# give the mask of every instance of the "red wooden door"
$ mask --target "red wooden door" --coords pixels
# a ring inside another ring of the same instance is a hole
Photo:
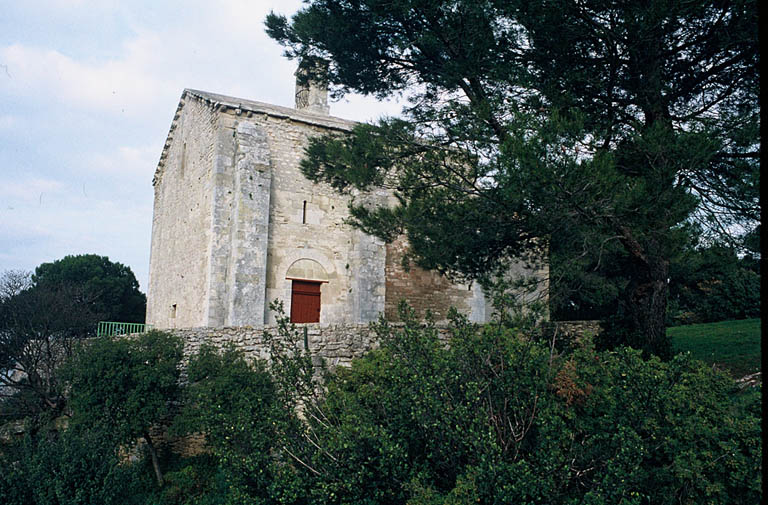
[[[320,282],[292,280],[292,287],[291,310],[291,322],[296,323],[308,323],[319,322],[320,316]]]

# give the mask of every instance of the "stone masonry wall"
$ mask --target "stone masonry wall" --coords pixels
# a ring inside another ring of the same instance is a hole
[[[270,210],[266,295],[267,304],[276,299],[284,302],[286,313],[290,313],[291,291],[292,281],[287,274],[292,265],[302,260],[314,262],[321,275],[314,280],[322,280],[320,324],[363,323],[375,320],[384,309],[384,267],[385,251],[383,242],[366,235],[347,224],[349,197],[340,194],[327,185],[310,181],[300,171],[299,166],[310,138],[332,132],[326,127],[288,118],[254,114],[250,120],[265,132],[269,140],[271,165],[273,169]],[[275,314],[266,307],[265,324],[274,323]]]
[[[299,333],[303,332],[303,327],[307,327],[308,347],[313,356],[323,357],[329,367],[348,366],[354,358],[360,357],[378,345],[373,332],[368,324],[330,325],[309,324],[297,326]],[[248,359],[269,359],[269,352],[262,335],[266,331],[274,335],[277,331],[277,326],[266,326],[258,328],[247,327],[197,328],[175,329],[169,331],[182,338],[185,345],[184,354],[188,356],[197,352],[204,343],[221,349],[230,344],[243,351]]]
[[[348,130],[354,123],[326,116],[254,102],[232,104],[227,97],[185,89],[156,174],[148,322],[158,328],[246,326],[275,322],[268,303],[279,299],[290,314],[292,280],[286,274],[296,262],[313,262],[322,276],[306,280],[321,280],[321,324],[373,322],[384,309],[384,243],[345,224],[349,199],[326,185],[311,183],[298,169],[310,137]],[[374,192],[364,198],[387,198]]]
[[[303,332],[306,327],[308,348],[312,355],[324,358],[328,367],[348,366],[354,358],[359,358],[379,345],[376,335],[369,324],[336,324],[332,325],[307,324],[296,326],[300,340],[299,344],[303,346]],[[269,350],[262,337],[265,331],[273,335],[277,335],[277,326],[268,325],[260,327],[252,327],[248,326],[212,328],[208,327],[190,328],[177,328],[169,331],[183,339],[186,356],[196,353],[204,343],[220,349],[230,344],[244,352],[248,359],[269,359]],[[558,341],[568,345],[583,335],[598,335],[602,330],[600,321],[558,321],[544,323],[541,328],[543,335],[549,337],[555,335]],[[437,329],[441,338],[448,338],[449,332],[447,325],[439,325]]]
[[[446,321],[450,307],[454,307],[462,313],[467,314],[472,321],[485,322],[491,311],[486,309],[486,300],[479,285],[454,284],[437,272],[427,271],[412,264],[408,270],[402,265],[402,259],[407,250],[407,242],[403,236],[386,246],[386,294],[385,317],[392,322],[398,320],[398,305],[404,298],[420,317],[429,309],[436,321]]]
[[[259,325],[264,323],[264,317],[270,194],[273,171],[270,165],[270,148],[267,135],[262,128],[248,121],[230,121],[227,114],[219,114],[216,142],[216,154],[213,170],[214,175],[212,215],[212,231],[209,256],[208,304],[205,322],[206,326]]]
[[[289,315],[293,278],[321,282],[320,325],[368,323],[383,313],[389,320],[396,320],[399,301],[405,299],[422,315],[429,308],[437,321],[444,321],[450,307],[455,307],[475,322],[486,322],[492,312],[479,285],[454,284],[441,275],[418,268],[404,269],[400,262],[407,246],[403,238],[389,245],[348,225],[350,195],[341,195],[326,184],[309,181],[300,171],[300,164],[311,137],[346,133],[355,123],[330,116],[191,90],[185,90],[155,177],[155,197],[147,322],[158,328],[254,326],[274,324],[276,314],[268,307],[271,301],[280,300]],[[355,203],[385,205],[392,196],[383,189],[354,195]],[[313,273],[311,279],[289,275],[289,271]]]
[[[153,182],[155,193],[148,293],[147,322],[159,328],[192,327],[206,324],[203,311],[208,293],[208,258],[211,228],[212,172],[215,150],[214,138],[217,130],[217,114],[195,100],[183,98],[171,129],[175,132],[164,152],[164,158]]]

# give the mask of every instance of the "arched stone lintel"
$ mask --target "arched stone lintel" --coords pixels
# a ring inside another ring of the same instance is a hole
[[[324,252],[320,250],[304,248],[285,251],[280,265],[276,265],[277,280],[284,279],[288,276],[288,272],[295,263],[300,260],[311,260],[317,262],[326,273],[326,281],[335,276],[336,272],[334,264]],[[281,269],[281,265],[287,265],[287,267],[283,266]]]
[[[307,258],[302,258],[293,262],[286,271],[285,279],[298,279],[325,282],[329,281],[328,275],[326,270],[318,261]]]

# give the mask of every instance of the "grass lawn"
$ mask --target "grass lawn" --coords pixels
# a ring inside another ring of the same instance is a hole
[[[690,351],[693,357],[709,363],[717,364],[720,368],[727,369],[737,378],[761,370],[761,319],[753,319],[669,327],[667,331],[676,352]]]

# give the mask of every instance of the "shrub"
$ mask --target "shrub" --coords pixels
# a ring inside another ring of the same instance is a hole
[[[95,430],[68,430],[60,433],[52,431],[29,436],[11,446],[5,446],[0,454],[0,494],[5,505],[44,505],[134,504],[146,503],[148,483],[141,478],[140,466],[120,461],[114,440],[106,433]]]
[[[319,380],[323,372],[300,347],[300,335],[283,319],[278,336],[266,336],[273,353],[270,362],[248,362],[238,350],[204,348],[190,359],[183,408],[175,420],[176,433],[205,433],[208,453],[173,462],[162,489],[148,492],[147,476],[141,479],[136,466],[120,462],[116,448],[131,431],[116,422],[149,399],[124,393],[140,391],[164,396],[164,406],[177,397],[151,377],[165,377],[177,355],[178,341],[156,333],[136,349],[110,348],[108,339],[94,343],[79,359],[91,356],[73,385],[72,405],[76,410],[70,430],[62,434],[42,435],[3,453],[0,491],[8,503],[110,503],[124,499],[169,505],[257,503],[302,504],[412,504],[416,505],[505,503],[592,504],[754,504],[761,500],[760,388],[742,392],[729,377],[683,354],[665,363],[628,348],[598,352],[587,337],[559,352],[553,343],[531,338],[532,330],[513,318],[479,327],[455,315],[448,332],[417,322],[412,312],[402,309],[403,326],[376,325],[380,348]],[[107,398],[108,385],[124,385],[124,392]],[[150,360],[147,349],[162,350],[167,359]],[[137,387],[136,376],[145,378],[153,388]],[[81,415],[95,412],[90,430]],[[106,384],[96,388],[97,370]]]
[[[526,332],[496,324],[477,327],[457,318],[446,343],[432,325],[421,326],[405,313],[403,330],[380,325],[381,348],[330,377],[325,398],[307,408],[305,443],[312,448],[307,467],[295,466],[311,484],[313,503],[625,503],[757,503],[760,498],[760,419],[755,400],[748,400],[748,409],[738,406],[733,380],[684,355],[665,363],[655,358],[645,361],[639,352],[624,348],[611,352],[596,352],[588,341],[568,355],[555,355],[550,347],[526,337]]]
[[[64,374],[71,388],[69,401],[72,411],[72,423],[76,426],[98,426],[113,435],[119,444],[133,445],[140,436],[146,441],[151,457],[158,485],[162,487],[162,477],[156,445],[150,435],[150,429],[171,417],[173,403],[178,401],[180,364],[182,355],[182,342],[178,337],[158,331],[151,331],[131,338],[119,337],[101,337],[87,342],[67,365]]]
[[[220,503],[269,503],[270,494],[276,493],[275,482],[280,480],[280,464],[273,458],[282,425],[295,419],[292,409],[280,409],[275,384],[264,362],[260,361],[249,363],[239,351],[229,348],[220,353],[211,347],[204,346],[197,354],[191,357],[188,367],[189,382],[184,393],[184,407],[173,425],[176,433],[204,433],[207,446],[213,456],[219,483],[215,483],[209,471],[207,488],[188,503],[198,503],[202,500],[221,500]],[[201,469],[190,466],[175,477],[192,479]]]

